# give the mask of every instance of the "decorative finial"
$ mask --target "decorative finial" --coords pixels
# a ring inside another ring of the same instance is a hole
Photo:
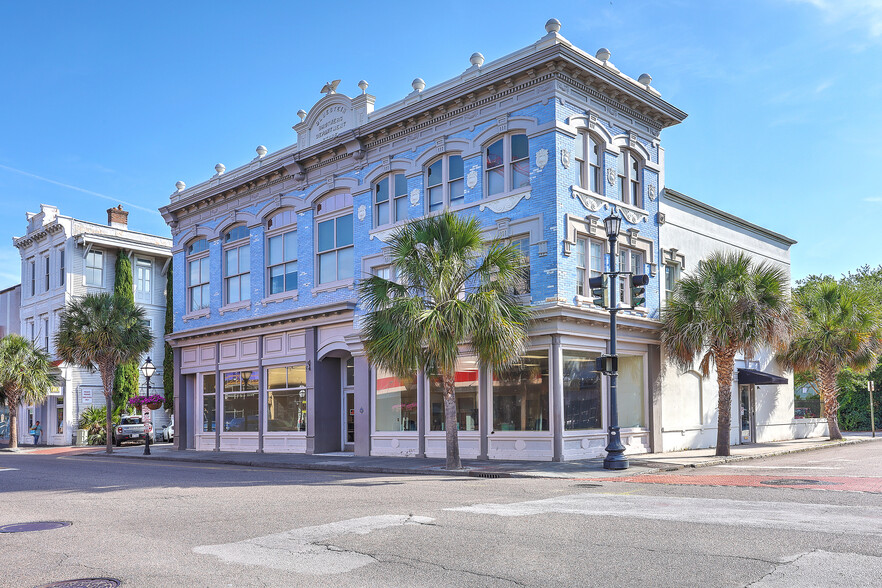
[[[470,57],[470,63],[474,66],[481,67],[485,60],[484,56],[479,52],[474,52]]]
[[[559,32],[561,28],[561,24],[559,20],[552,18],[547,21],[545,25],[545,30],[549,33],[555,33]]]
[[[176,181],[175,185],[177,192],[181,192],[182,191],[186,188],[186,184],[182,181]]]
[[[300,118],[301,122],[303,122],[307,116],[307,112],[305,110],[301,109],[297,112],[297,116]]]
[[[326,83],[320,91],[322,93],[327,95],[336,94],[336,88],[342,80],[338,79],[333,81]]]
[[[222,175],[225,171],[225,166],[221,163],[219,163],[215,165],[215,169],[217,173],[217,175]]]
[[[605,48],[600,48],[597,52],[595,56],[598,60],[606,62],[610,59],[611,55],[610,51]]]
[[[421,92],[426,86],[425,82],[421,78],[417,78],[413,80],[412,85],[413,89],[417,92]]]
[[[638,81],[640,83],[647,86],[651,85],[652,79],[652,78],[649,74],[645,73],[644,73],[639,76]]]
[[[258,158],[262,158],[266,155],[267,151],[266,147],[262,145],[259,145],[256,149],[257,155],[258,153]]]
[[[366,91],[369,85],[367,81],[363,80],[360,80],[357,85],[361,89],[362,93],[362,94],[366,94]]]

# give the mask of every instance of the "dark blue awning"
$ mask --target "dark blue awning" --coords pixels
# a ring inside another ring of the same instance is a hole
[[[740,368],[738,371],[738,384],[770,385],[775,385],[788,384],[789,380],[783,377],[753,369]]]

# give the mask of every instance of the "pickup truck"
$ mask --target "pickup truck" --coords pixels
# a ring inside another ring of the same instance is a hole
[[[113,441],[116,446],[120,446],[123,441],[138,441],[146,438],[149,433],[151,443],[155,443],[155,438],[152,424],[144,424],[142,416],[138,415],[123,415],[120,419],[120,423],[113,428]]]

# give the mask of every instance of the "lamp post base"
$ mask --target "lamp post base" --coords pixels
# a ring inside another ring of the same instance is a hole
[[[611,470],[623,470],[629,468],[629,462],[623,453],[609,453],[604,460],[603,465],[604,469]]]

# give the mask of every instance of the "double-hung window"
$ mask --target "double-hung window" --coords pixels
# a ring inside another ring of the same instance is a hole
[[[670,300],[673,296],[676,286],[676,284],[679,279],[679,265],[670,263],[664,265],[664,279],[665,301]]]
[[[43,329],[43,344],[44,348],[48,353],[50,344],[49,321],[48,316],[44,316],[42,321]]]
[[[618,199],[625,203],[643,208],[642,183],[642,161],[631,151],[623,148],[617,159],[617,195]]]
[[[141,302],[150,303],[152,299],[151,285],[152,269],[152,260],[143,258],[136,258],[134,267],[135,277],[134,283],[135,285],[135,300]]]
[[[317,237],[316,247],[318,276],[317,283],[324,284],[353,278],[354,272],[353,224],[352,203],[352,198],[350,194],[337,194],[327,198],[319,204],[316,211]]]
[[[601,275],[604,270],[604,263],[603,242],[585,237],[578,237],[576,243],[576,257],[577,275],[576,294],[580,296],[586,296],[590,294],[588,286],[588,279]]]
[[[200,238],[189,245],[187,255],[188,277],[188,295],[189,311],[193,312],[209,307],[210,303],[209,280],[209,265],[208,244],[206,238]]]
[[[513,294],[518,295],[525,295],[530,294],[530,264],[529,237],[525,236],[521,237],[516,237],[511,240],[512,245],[518,248],[522,256],[522,264],[519,270],[520,276],[515,282]]]
[[[601,174],[602,150],[601,143],[592,135],[584,131],[577,137],[575,154],[574,158],[576,162],[576,181],[578,186],[598,194],[603,194],[603,184]]]
[[[269,219],[267,226],[267,267],[268,291],[270,295],[291,291],[296,291],[298,287],[297,240],[296,213],[289,210],[277,213]]]
[[[86,256],[85,265],[85,275],[86,285],[91,286],[102,286],[103,282],[104,260],[102,251],[90,250]]]
[[[44,260],[44,291],[48,291],[50,287],[50,258],[48,252]]]
[[[438,159],[426,168],[425,184],[427,189],[428,212],[434,212],[446,207],[454,206],[464,202],[464,166],[462,157],[458,155],[447,155]]]
[[[619,248],[617,270],[619,272],[630,272],[635,275],[644,273],[644,257],[642,252],[635,250],[624,248]],[[625,304],[630,304],[630,281],[628,276],[619,276],[619,300]]]
[[[58,286],[65,286],[65,253],[64,249],[59,249],[59,267]]]
[[[408,212],[409,202],[407,196],[407,182],[404,173],[394,173],[384,177],[373,186],[375,219],[375,226],[380,226],[408,219]]]
[[[529,142],[526,134],[511,134],[503,137],[493,142],[484,150],[486,194],[490,196],[530,185],[530,175]]]
[[[246,226],[240,225],[229,230],[224,236],[224,269],[225,305],[250,300],[250,231]]]

